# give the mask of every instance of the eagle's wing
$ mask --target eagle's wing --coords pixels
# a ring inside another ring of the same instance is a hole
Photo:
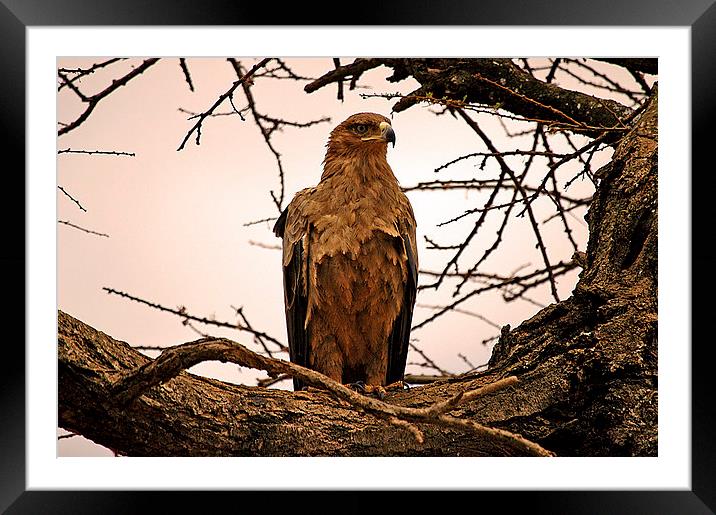
[[[400,311],[394,323],[393,328],[388,340],[389,352],[386,385],[403,380],[409,346],[413,312],[417,289],[418,265],[415,231],[415,222],[411,211],[411,216],[401,224],[400,231],[401,238],[394,241],[401,247],[399,251],[407,256],[408,277],[406,282]]]
[[[306,257],[301,237],[296,238],[286,234],[290,204],[282,213],[278,219],[273,229],[275,234],[283,239],[283,277],[285,310],[290,359],[294,363],[308,368],[309,339],[305,325],[307,309],[307,293],[304,286],[306,282],[304,277]],[[299,379],[293,378],[294,392],[302,389],[304,385]],[[289,234],[293,228],[288,226]]]

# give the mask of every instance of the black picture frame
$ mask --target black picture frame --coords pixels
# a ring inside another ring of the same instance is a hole
[[[0,510],[10,513],[141,513],[160,505],[162,512],[196,510],[202,512],[224,503],[234,511],[256,505],[269,512],[286,512],[313,505],[313,501],[328,507],[339,502],[340,510],[328,509],[331,513],[363,513],[376,505],[391,506],[380,498],[389,492],[334,492],[331,501],[321,492],[272,492],[267,502],[267,492],[133,492],[25,491],[25,348],[25,286],[21,270],[25,270],[25,228],[24,219],[25,181],[24,177],[25,149],[25,31],[28,26],[101,25],[500,25],[687,26],[691,28],[692,132],[692,170],[698,170],[698,188],[694,187],[695,172],[690,177],[679,170],[665,170],[661,173],[681,173],[692,182],[692,243],[706,238],[706,245],[692,245],[692,284],[692,341],[664,342],[660,344],[691,345],[692,367],[692,489],[688,491],[552,491],[452,492],[437,497],[434,492],[405,492],[399,498],[398,510],[428,509],[428,502],[437,500],[445,509],[460,509],[461,504],[477,509],[497,506],[498,512],[557,513],[670,513],[677,514],[716,513],[716,448],[713,388],[708,379],[712,362],[705,327],[710,314],[713,277],[706,269],[713,257],[708,245],[712,233],[709,195],[714,180],[712,151],[716,109],[716,7],[713,0],[652,0],[592,2],[585,0],[524,1],[516,0],[459,1],[432,4],[420,0],[371,3],[370,8],[332,3],[312,2],[309,10],[303,1],[279,4],[218,0],[125,0],[116,3],[103,0],[0,0],[1,67],[0,103],[5,161],[17,156],[19,165],[4,166],[2,216],[5,241],[0,256],[5,284],[11,288],[6,295],[3,356],[6,362],[0,379]]]

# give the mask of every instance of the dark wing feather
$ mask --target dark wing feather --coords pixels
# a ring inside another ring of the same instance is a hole
[[[305,325],[307,306],[307,298],[302,290],[303,278],[303,262],[305,258],[302,244],[300,240],[294,245],[291,261],[283,269],[284,296],[290,359],[294,363],[308,368],[308,336]],[[281,214],[274,227],[274,233],[282,238],[285,230],[288,207]],[[299,379],[293,378],[295,392],[301,390],[304,385]]]
[[[283,238],[285,230],[286,223],[288,212],[288,207],[283,210],[283,211],[277,220],[273,228],[273,231],[276,236]]]
[[[408,257],[408,279],[405,287],[401,309],[394,323],[393,328],[388,340],[389,348],[389,357],[386,384],[390,384],[403,379],[405,370],[410,339],[413,312],[417,289],[417,260],[408,238],[403,235],[402,244]]]

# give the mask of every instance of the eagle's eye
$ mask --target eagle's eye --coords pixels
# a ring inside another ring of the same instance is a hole
[[[363,124],[357,124],[355,127],[355,131],[359,134],[364,134],[368,129],[367,125]]]

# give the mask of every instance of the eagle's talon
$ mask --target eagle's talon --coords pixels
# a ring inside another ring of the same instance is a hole
[[[378,399],[383,400],[387,394],[386,390],[383,386],[379,385],[365,385],[365,393],[369,395],[371,394],[375,395]]]
[[[386,394],[386,393],[385,389],[379,386],[375,388],[375,393],[379,400],[383,400],[385,398]]]
[[[401,380],[400,380],[385,386],[385,390],[409,390],[410,388],[409,384]]]
[[[386,395],[386,388],[380,385],[375,385],[367,384],[363,381],[358,381],[344,385],[354,390],[365,395],[375,395],[378,399],[383,400]]]
[[[355,382],[346,384],[345,386],[359,393],[363,393],[363,394],[367,393],[367,385],[362,381],[357,381]]]

